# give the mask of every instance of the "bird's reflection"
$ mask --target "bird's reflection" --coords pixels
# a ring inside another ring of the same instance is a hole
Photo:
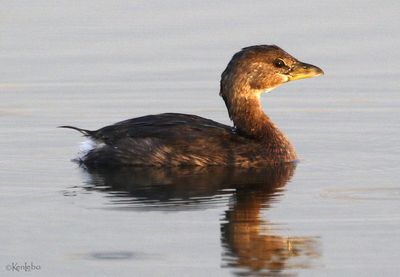
[[[283,188],[291,178],[295,169],[295,165],[291,164],[283,166],[269,168],[264,171],[262,175],[262,182],[251,184],[245,187],[238,188],[233,196],[230,207],[225,213],[225,222],[221,226],[221,238],[225,249],[224,260],[227,266],[234,267],[242,270],[237,273],[240,275],[263,276],[280,275],[283,271],[288,269],[305,268],[312,266],[314,260],[320,256],[319,241],[317,237],[305,236],[290,237],[279,235],[278,231],[273,230],[274,225],[260,217],[261,212],[269,208],[270,204],[277,200]]]
[[[225,213],[221,221],[221,239],[223,247],[223,265],[234,269],[237,274],[263,275],[279,274],[287,270],[306,268],[312,265],[314,260],[320,256],[318,238],[305,236],[289,237],[280,235],[272,223],[262,219],[260,213],[267,210],[272,202],[277,201],[287,183],[293,175],[296,164],[287,164],[267,168],[257,168],[247,169],[212,167],[206,168],[170,168],[166,169],[156,168],[126,168],[115,170],[94,170],[86,171],[89,176],[87,189],[107,192],[113,208],[134,209],[182,210],[193,209],[203,209],[221,201],[225,203],[229,200],[229,208]]]

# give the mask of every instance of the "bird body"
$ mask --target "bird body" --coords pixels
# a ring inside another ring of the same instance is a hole
[[[155,115],[149,115],[124,121],[93,131],[85,130],[70,126],[62,126],[66,128],[72,128],[80,131],[89,139],[84,144],[79,161],[91,166],[114,165],[145,166],[205,166],[212,165],[249,167],[275,163],[271,160],[267,157],[277,158],[269,154],[272,150],[286,152],[285,148],[268,147],[253,138],[239,135],[237,130],[233,127],[216,122],[212,120],[193,115],[170,113]]]

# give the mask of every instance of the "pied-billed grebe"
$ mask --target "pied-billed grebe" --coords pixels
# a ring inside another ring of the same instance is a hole
[[[207,119],[193,115],[170,113],[144,116],[127,120],[93,131],[78,128],[70,126],[59,126],[65,128],[71,128],[79,131],[89,139],[79,158],[80,163],[87,167],[120,166],[208,166],[213,165],[247,167],[266,165],[289,162],[296,160],[296,154],[294,148],[286,137],[271,121],[263,112],[259,99],[262,92],[269,91],[288,81],[317,76],[323,74],[322,70],[315,66],[300,62],[280,48],[273,45],[258,45],[244,48],[233,56],[227,67],[222,74],[220,85],[220,95],[224,100],[234,127],[229,126]]]

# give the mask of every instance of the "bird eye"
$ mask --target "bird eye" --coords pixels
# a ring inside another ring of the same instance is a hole
[[[274,62],[274,66],[278,68],[281,68],[286,66],[285,62],[281,59],[276,59]]]

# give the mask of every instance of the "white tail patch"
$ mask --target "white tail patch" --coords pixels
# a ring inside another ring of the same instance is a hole
[[[94,149],[98,147],[98,145],[95,141],[91,139],[88,139],[84,141],[80,143],[80,145],[78,155],[79,159],[83,159],[87,154],[89,152]]]

